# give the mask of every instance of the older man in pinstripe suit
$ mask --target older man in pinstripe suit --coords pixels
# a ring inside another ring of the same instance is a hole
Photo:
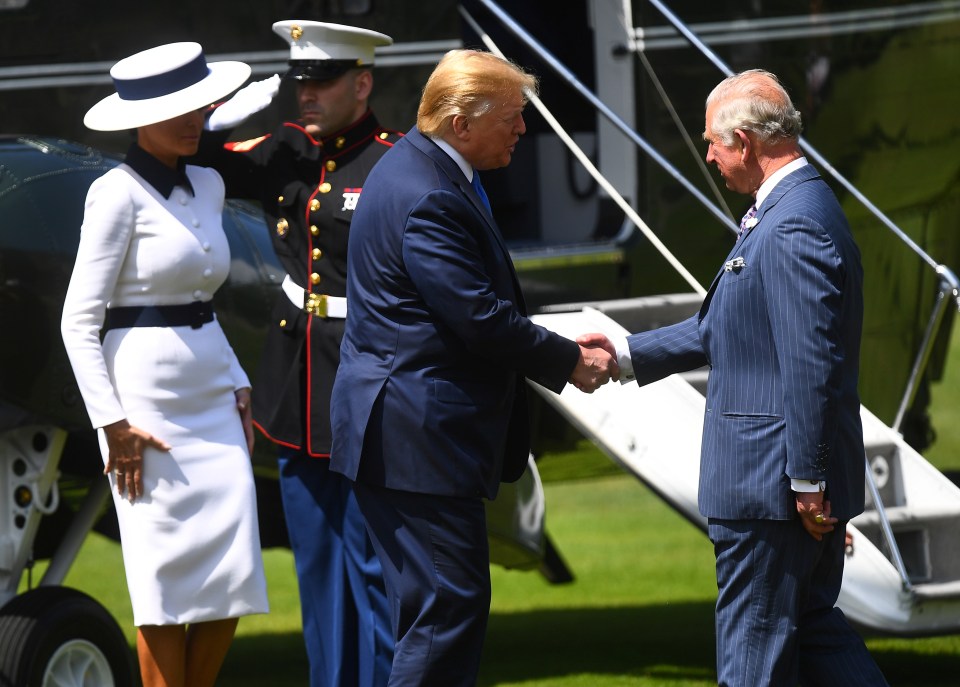
[[[618,348],[622,382],[632,376],[642,385],[677,372],[710,365],[702,444],[699,505],[715,548],[718,595],[716,610],[718,684],[725,686],[886,685],[885,679],[858,636],[835,605],[842,581],[845,523],[864,509],[864,453],[857,387],[863,304],[861,257],[834,194],[799,149],[800,116],[774,74],[753,69],[723,80],[707,98],[704,138],[708,145],[707,162],[716,164],[729,189],[756,199],[741,225],[741,233],[712,284],[698,314],[678,324],[633,335],[616,345],[596,336],[579,342]]]

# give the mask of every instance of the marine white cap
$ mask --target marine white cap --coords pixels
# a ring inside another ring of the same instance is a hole
[[[286,20],[273,23],[273,30],[290,44],[290,69],[284,77],[299,80],[307,79],[326,80],[335,78],[352,68],[373,66],[375,47],[393,44],[392,38],[384,34],[370,30],[337,24],[305,20]]]

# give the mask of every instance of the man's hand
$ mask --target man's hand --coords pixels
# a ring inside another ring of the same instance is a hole
[[[149,446],[165,452],[170,450],[171,446],[140,429],[130,425],[126,419],[104,426],[108,447],[108,458],[104,470],[105,476],[115,470],[116,486],[119,494],[126,492],[128,499],[132,501],[143,494],[143,457],[144,449]]]
[[[615,358],[617,355],[616,349],[613,343],[605,334],[599,333],[586,333],[577,337],[576,341],[581,347],[592,348],[602,348]]]
[[[580,346],[580,358],[570,378],[570,383],[583,392],[590,393],[609,381],[619,379],[619,369],[616,358],[616,353],[612,344],[603,334],[588,334],[578,337],[577,341]],[[581,340],[589,341],[590,345],[584,345]]]
[[[254,82],[239,90],[231,99],[216,107],[207,119],[204,125],[204,130],[213,131],[232,128],[243,122],[250,116],[266,108],[278,93],[281,80],[280,76],[276,74],[264,80]]]
[[[831,510],[830,502],[823,499],[823,492],[794,492],[796,500],[797,509],[802,525],[815,540],[821,541],[824,534],[831,532],[838,520],[830,516]]]

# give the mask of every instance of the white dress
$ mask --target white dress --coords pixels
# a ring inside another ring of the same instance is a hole
[[[88,193],[76,264],[65,301],[61,332],[90,418],[96,428],[124,419],[173,446],[169,453],[148,449],[144,455],[144,495],[132,502],[117,493],[114,475],[109,476],[119,521],[124,564],[136,625],[170,625],[221,619],[268,611],[252,471],[234,392],[250,384],[216,320],[201,327],[138,327],[108,330],[101,345],[99,335],[107,305],[117,306],[186,304],[196,300],[208,301],[226,278],[231,258],[221,221],[224,193],[222,178],[212,169],[188,166],[186,171],[196,196],[175,185],[168,200],[123,164],[93,182]],[[99,429],[101,451],[106,462],[107,449],[104,431]]]

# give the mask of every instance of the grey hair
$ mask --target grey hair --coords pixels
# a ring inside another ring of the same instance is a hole
[[[717,85],[706,99],[706,108],[716,105],[710,127],[711,131],[725,145],[732,145],[734,141],[734,129],[754,132],[761,143],[798,139],[802,129],[801,114],[794,106],[788,94],[774,74],[760,69],[752,69],[728,77]]]

